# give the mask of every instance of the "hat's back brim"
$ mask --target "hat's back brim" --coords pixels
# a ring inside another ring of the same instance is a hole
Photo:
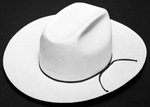
[[[143,66],[146,58],[146,53],[147,53],[145,45],[141,38],[132,30],[124,25],[115,21],[111,20],[112,25],[113,55],[112,60],[123,58],[134,59],[138,62],[126,61],[120,61],[116,62],[109,67],[103,74],[101,78],[101,82],[102,82],[104,87],[110,91],[106,93],[102,88],[99,82],[99,77],[98,75],[86,81],[77,83],[64,83],[52,80],[43,74],[40,69],[38,63],[38,57],[40,38],[42,32],[46,24],[54,16],[49,16],[37,20],[32,22],[24,27],[14,35],[14,37],[10,40],[4,53],[3,61],[3,65],[7,76],[14,86],[27,95],[33,98],[44,101],[51,102],[76,102],[88,100],[107,94],[117,89],[125,84],[135,76],[137,75]]]

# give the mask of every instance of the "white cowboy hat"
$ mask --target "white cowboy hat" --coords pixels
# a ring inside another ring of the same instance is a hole
[[[3,65],[7,76],[14,86],[18,88],[22,92],[31,97],[40,100],[50,102],[64,103],[77,102],[89,100],[109,93],[117,89],[125,84],[130,80],[137,75],[143,66],[145,61],[147,52],[146,47],[144,43],[140,37],[134,31],[122,24],[113,20],[109,19],[109,16],[106,10],[98,7],[83,3],[75,3],[60,11],[58,14],[45,17],[34,21],[28,24],[15,34],[8,44],[4,53],[3,61]]]

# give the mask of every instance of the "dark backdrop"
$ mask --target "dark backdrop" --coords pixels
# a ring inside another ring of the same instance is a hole
[[[92,100],[80,103],[72,104],[60,104],[48,103],[36,100],[29,97],[25,95],[18,90],[10,83],[5,74],[2,61],[4,51],[8,42],[13,36],[16,32],[24,26],[32,21],[45,16],[55,14],[60,10],[66,6],[72,3],[76,2],[76,0],[1,0],[0,3],[0,66],[1,64],[0,73],[0,107],[12,107],[10,106],[19,107],[44,107],[49,106],[53,107],[54,106],[73,106],[96,107],[150,107],[150,81],[149,54],[148,54],[146,63],[140,73],[133,79],[124,86],[117,90],[109,94],[99,98]],[[150,38],[149,40],[150,34],[150,16],[149,18],[150,10],[148,0],[103,0],[81,0],[81,1],[102,7],[107,9],[110,15],[110,18],[126,25],[132,29],[139,34],[141,38],[145,41],[147,47],[148,53],[150,48]]]

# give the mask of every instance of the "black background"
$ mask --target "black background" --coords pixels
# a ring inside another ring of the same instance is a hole
[[[58,104],[39,101],[29,97],[25,95],[15,88],[10,82],[6,76],[3,68],[3,64],[2,60],[3,58],[3,54],[7,44],[14,34],[24,26],[32,21],[42,17],[55,14],[63,8],[72,3],[76,2],[76,0],[1,0],[0,3],[0,66],[1,64],[0,73],[0,107],[12,107],[10,106],[19,107],[44,107],[51,106],[49,107],[58,106],[69,106],[96,107],[150,107],[150,69],[149,64],[150,62],[148,53],[147,55],[147,59],[145,64],[143,68],[139,74],[133,79],[124,86],[117,90],[109,94],[102,97],[96,98],[96,99],[80,103],[70,104]],[[132,29],[139,34],[144,41],[147,47],[147,51],[149,52],[150,46],[150,19],[149,15],[150,13],[150,9],[148,1],[144,0],[91,0],[85,1],[87,0],[82,0],[82,2],[90,3],[91,4],[102,7],[108,10],[111,19],[115,20],[122,23],[126,25]]]

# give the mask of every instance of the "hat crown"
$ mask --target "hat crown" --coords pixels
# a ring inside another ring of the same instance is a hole
[[[49,21],[44,30],[40,40],[40,50],[39,59],[41,68],[47,75],[59,80],[68,81],[76,81],[85,79],[95,74],[101,70],[107,65],[110,60],[111,56],[112,47],[111,28],[109,16],[106,10],[98,7],[83,3],[75,3],[63,9],[55,15],[53,19]]]

